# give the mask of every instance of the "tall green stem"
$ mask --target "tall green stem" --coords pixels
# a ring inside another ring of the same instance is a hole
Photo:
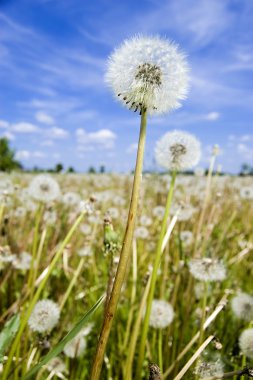
[[[154,298],[155,288],[157,278],[157,274],[162,254],[162,249],[163,241],[166,231],[168,218],[172,200],[174,189],[176,177],[176,173],[175,170],[172,174],[172,178],[170,187],[167,198],[164,216],[163,219],[159,239],[156,251],[155,260],[152,273],[150,290],[147,302],[147,306],[141,335],[141,339],[139,352],[138,363],[137,367],[136,380],[141,379],[141,373],[145,350],[145,346],[148,332],[149,321],[150,317],[153,298]]]
[[[116,310],[120,295],[121,289],[124,279],[128,262],[131,255],[131,249],[137,211],[139,194],[142,175],[143,160],[146,136],[147,112],[143,109],[142,111],[140,132],[134,179],[131,199],[126,229],[121,252],[120,259],[111,295],[104,318],[103,324],[98,343],[93,363],[90,380],[98,380],[100,377],[104,355],[113,320]]]

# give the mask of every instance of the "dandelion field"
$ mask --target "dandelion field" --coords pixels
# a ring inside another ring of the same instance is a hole
[[[177,174],[155,287],[143,360],[140,364],[141,336],[150,284],[167,196],[172,180],[169,174],[143,174],[135,230],[123,288],[103,361],[101,379],[181,379],[215,379],[231,372],[236,376],[247,378],[250,374],[239,373],[247,366],[252,367],[253,348],[252,335],[253,305],[252,279],[253,269],[251,257],[253,245],[252,226],[253,215],[252,196],[252,177],[221,176],[215,172],[206,177],[199,170],[194,176]],[[0,182],[1,199],[0,302],[0,320],[1,326],[0,345],[1,379],[27,379],[29,371],[61,341],[104,294],[108,295],[81,328],[56,356],[31,375],[30,379],[89,379],[96,346],[117,267],[126,223],[133,176],[110,174],[62,174],[53,176],[17,174],[1,175]],[[148,363],[155,363],[149,370]],[[14,322],[8,325],[12,317]]]

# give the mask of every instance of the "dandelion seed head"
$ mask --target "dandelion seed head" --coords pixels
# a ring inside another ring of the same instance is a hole
[[[80,248],[77,252],[78,256],[83,257],[88,257],[92,255],[92,250],[90,245],[85,245],[84,247]]]
[[[184,245],[187,246],[191,244],[193,240],[193,233],[190,231],[182,231],[180,234],[180,238]]]
[[[250,186],[245,186],[240,189],[240,196],[242,199],[251,200],[253,199],[253,188]]]
[[[146,215],[142,215],[140,218],[140,224],[143,226],[147,227],[152,225],[152,219]]]
[[[188,66],[184,54],[179,50],[177,45],[165,39],[158,37],[137,36],[130,39],[126,40],[120,47],[116,49],[109,59],[108,70],[105,78],[107,83],[112,89],[117,97],[124,106],[136,112],[146,108],[149,114],[161,114],[177,108],[181,106],[180,101],[186,97],[188,86]]]
[[[31,264],[31,260],[32,258],[30,254],[26,252],[22,252],[18,254],[16,254],[12,264],[15,269],[23,270],[27,270],[30,269]]]
[[[58,305],[54,302],[48,299],[44,300],[41,300],[37,302],[33,310],[29,319],[28,324],[31,330],[34,331],[42,333],[45,332],[51,331],[57,324],[59,320],[60,314],[60,310]]]
[[[168,326],[172,321],[174,317],[174,312],[173,308],[170,303],[167,302],[163,300],[158,300],[154,299],[152,303],[149,324],[152,328],[162,329]]]
[[[31,182],[28,189],[30,196],[38,201],[44,202],[46,203],[54,201],[58,199],[60,195],[60,189],[58,184],[56,180],[51,177],[47,175],[42,174],[37,176],[31,181]]]
[[[52,359],[47,363],[46,367],[48,371],[53,373],[55,374],[67,372],[67,369],[65,364],[62,359],[58,358],[60,357],[56,357]]]
[[[14,261],[16,257],[16,255],[11,253],[10,247],[8,246],[0,246],[0,263],[10,263]]]
[[[81,200],[81,198],[79,194],[75,192],[66,192],[62,197],[62,202],[67,206],[78,206],[80,204]]]
[[[86,348],[87,344],[85,337],[83,335],[82,330],[80,333],[76,335],[76,337],[66,344],[63,351],[64,351],[65,355],[70,358],[80,357],[84,352]]]
[[[155,157],[157,162],[161,167],[172,170],[179,170],[188,169],[198,164],[201,155],[201,151],[200,142],[192,135],[188,133],[181,131],[176,130],[167,133],[156,143],[155,152]]]
[[[147,228],[143,226],[140,226],[135,229],[135,237],[141,239],[147,239],[149,236],[149,232]]]
[[[46,210],[43,216],[43,221],[48,225],[54,225],[56,223],[57,219],[57,215],[55,211],[51,210],[47,210],[47,212]]]
[[[189,268],[190,272],[195,279],[202,281],[221,281],[225,279],[226,277],[226,269],[223,263],[217,260],[218,259],[205,258],[201,258],[199,259],[191,259],[189,262]]]
[[[231,304],[232,310],[236,317],[238,318],[249,322],[249,321],[253,320],[253,297],[245,293],[239,293],[232,299]]]
[[[224,373],[224,365],[220,358],[215,361],[211,361],[207,362],[208,361],[199,360],[195,368],[195,374],[198,375],[199,379],[203,379],[211,377],[219,376],[220,378]]]
[[[241,350],[244,355],[250,358],[253,358],[253,328],[249,328],[249,329],[244,330],[241,334],[239,338],[239,346]]]
[[[162,220],[165,212],[165,207],[160,205],[159,205],[155,207],[154,207],[152,211],[153,214],[157,219]]]

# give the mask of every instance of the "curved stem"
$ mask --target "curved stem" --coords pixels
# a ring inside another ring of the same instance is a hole
[[[162,249],[164,237],[166,232],[168,218],[171,205],[176,177],[176,173],[175,170],[172,174],[172,178],[170,187],[167,198],[165,210],[160,233],[159,239],[156,251],[155,260],[152,273],[150,290],[147,302],[147,306],[143,325],[140,345],[138,363],[137,368],[136,379],[140,379],[141,377],[142,364],[144,359],[145,347],[148,331],[149,321],[151,312],[152,302],[154,297],[156,281],[157,277],[157,273],[160,263],[162,253]]]
[[[91,373],[91,380],[98,380],[101,372],[104,355],[112,324],[113,319],[115,314],[120,295],[121,289],[124,279],[129,258],[131,254],[131,249],[138,203],[139,193],[142,175],[142,169],[146,135],[147,111],[143,109],[142,111],[141,120],[140,132],[137,155],[134,179],[131,199],[126,229],[121,252],[120,259],[111,295],[104,318],[103,324],[96,350]]]

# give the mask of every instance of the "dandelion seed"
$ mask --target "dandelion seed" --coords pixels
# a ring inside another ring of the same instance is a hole
[[[58,184],[56,180],[55,180],[51,177],[47,175],[42,174],[35,177],[30,184],[30,185],[28,189],[30,196],[38,201],[44,202],[46,203],[54,201],[58,199],[60,195],[60,189]]]
[[[47,363],[46,367],[48,371],[54,373],[54,374],[58,374],[67,373],[67,369],[65,364],[62,359],[58,358],[60,357],[56,357],[52,359]]]
[[[16,255],[11,253],[10,247],[8,246],[2,246],[4,247],[0,247],[0,263],[9,263],[14,261],[16,257]]]
[[[20,254],[16,255],[15,254],[15,258],[13,261],[13,266],[15,269],[26,270],[30,269],[32,256],[29,253],[25,252],[21,252]]]
[[[244,330],[241,334],[239,338],[239,346],[241,350],[244,355],[250,358],[253,358],[253,328],[249,328],[249,329]]]
[[[159,37],[153,37],[137,36],[127,40],[111,55],[106,76],[106,81],[113,90],[120,102],[129,109],[135,112],[144,109],[150,114],[161,114],[180,107],[180,101],[186,97],[188,82],[188,67],[184,55],[179,50],[177,45]]]
[[[165,209],[165,207],[160,205],[159,205],[155,207],[154,206],[152,213],[153,211],[153,214],[157,219],[162,220],[164,215]]]
[[[107,214],[113,219],[115,219],[119,218],[120,212],[119,214],[119,210],[115,207],[112,207],[107,210]]]
[[[28,324],[31,330],[34,331],[42,333],[50,331],[56,326],[59,320],[60,315],[60,311],[59,307],[56,303],[52,301],[47,299],[48,300],[42,300],[37,302],[33,310],[29,319]]]
[[[147,227],[152,225],[152,219],[149,217],[145,215],[142,215],[140,218],[140,224],[143,226]]]
[[[80,357],[84,352],[86,348],[87,344],[87,343],[83,335],[83,334],[82,330],[80,333],[76,335],[76,337],[66,344],[63,350],[66,356],[71,358]]]
[[[78,250],[77,254],[79,255],[77,256],[83,257],[87,257],[92,256],[92,251],[90,245],[87,245]]]
[[[26,208],[25,208],[21,206],[19,207],[17,207],[14,211],[13,213],[14,217],[19,218],[20,218],[20,219],[25,217],[26,213]]]
[[[43,216],[43,221],[48,225],[54,225],[56,223],[57,219],[57,215],[55,211],[48,210],[46,211],[45,212]]]
[[[147,239],[149,236],[149,232],[146,227],[142,226],[135,228],[135,237],[141,239]]]
[[[226,271],[225,267],[222,262],[221,262],[216,259],[206,258],[203,258],[199,259],[191,259],[189,262],[189,268],[190,272],[195,279],[202,281],[221,281],[225,279],[226,277]]]
[[[251,200],[253,199],[253,188],[249,186],[242,187],[240,191],[240,195],[242,199]]]
[[[195,368],[195,374],[199,376],[200,379],[204,379],[206,378],[218,376],[216,377],[222,377],[224,373],[224,365],[220,359],[215,360],[217,361],[211,361],[207,362],[205,361],[199,360]]]
[[[81,198],[79,194],[74,192],[66,192],[62,197],[62,202],[67,206],[78,206],[80,204],[81,200]]]
[[[90,235],[92,231],[92,229],[90,225],[86,223],[84,223],[80,225],[80,231],[85,235]]]
[[[174,311],[172,305],[167,302],[163,300],[153,300],[151,308],[151,312],[150,316],[149,325],[154,328],[161,329],[162,329],[168,326],[172,321],[174,317]]]
[[[182,231],[180,234],[180,238],[183,243],[185,246],[189,246],[192,243],[193,239],[193,233],[190,231]]]
[[[239,293],[232,299],[231,304],[231,305],[233,312],[237,318],[244,320],[249,322],[249,321],[253,320],[253,297],[245,293]]]
[[[200,142],[192,135],[188,133],[176,130],[171,132],[166,133],[156,144],[155,151],[155,157],[158,164],[162,167],[172,170],[181,170],[190,168],[198,164],[201,154]]]

